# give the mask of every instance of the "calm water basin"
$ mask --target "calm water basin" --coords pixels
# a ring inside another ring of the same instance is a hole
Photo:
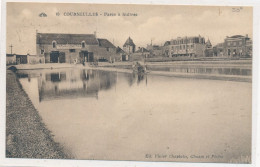
[[[164,161],[211,162],[227,162],[251,155],[251,117],[252,87],[251,83],[198,79],[189,79],[159,76],[134,74],[82,69],[61,69],[59,70],[36,70],[18,73],[19,80],[43,119],[48,128],[53,132],[55,140],[60,143],[78,159],[119,160]],[[207,154],[212,158],[206,158]],[[167,155],[164,159],[162,155]]]

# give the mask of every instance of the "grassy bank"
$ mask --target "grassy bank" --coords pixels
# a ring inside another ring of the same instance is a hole
[[[28,96],[23,89],[16,76],[11,70],[7,70],[6,85],[6,146],[6,158],[36,158],[53,159],[72,158],[72,156],[65,152],[63,147],[54,141],[50,131],[46,127],[34,106]]]

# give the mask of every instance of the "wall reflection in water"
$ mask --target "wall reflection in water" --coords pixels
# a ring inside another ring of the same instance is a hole
[[[251,69],[243,68],[221,68],[203,67],[172,67],[154,66],[148,66],[148,70],[157,71],[166,71],[182,73],[189,73],[206,74],[210,74],[227,75],[239,75],[248,76],[252,75],[252,71]]]

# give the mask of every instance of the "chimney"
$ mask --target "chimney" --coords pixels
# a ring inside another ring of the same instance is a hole
[[[248,34],[246,34],[246,38],[248,38]]]

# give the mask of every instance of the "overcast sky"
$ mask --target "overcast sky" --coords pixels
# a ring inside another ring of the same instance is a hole
[[[147,5],[106,5],[72,4],[42,3],[7,3],[7,48],[7,53],[11,53],[9,45],[13,44],[13,53],[22,54],[28,53],[32,54],[36,54],[36,30],[41,33],[52,33],[93,34],[94,31],[97,31],[97,38],[106,38],[116,45],[121,47],[130,35],[137,47],[142,46],[146,47],[153,39],[153,44],[161,45],[166,41],[179,36],[195,36],[200,35],[210,40],[213,45],[224,41],[224,37],[238,34],[243,35],[247,34],[252,37],[253,11],[251,7],[237,7],[235,13],[233,7],[183,6],[169,6]],[[97,12],[99,16],[64,16],[64,12]],[[104,12],[111,13],[134,13],[138,16],[104,16]],[[47,13],[47,17],[38,17],[41,12]],[[55,15],[59,12],[59,16]]]

